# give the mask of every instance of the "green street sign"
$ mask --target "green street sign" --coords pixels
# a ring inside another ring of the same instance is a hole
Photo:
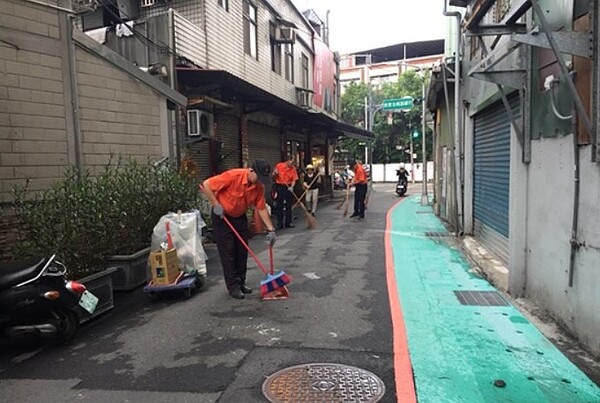
[[[398,110],[407,111],[413,108],[413,98],[409,96],[407,97],[392,99],[387,99],[383,101],[382,105],[382,109],[387,111],[388,110]]]

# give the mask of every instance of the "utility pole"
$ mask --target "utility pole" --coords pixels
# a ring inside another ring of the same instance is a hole
[[[425,90],[425,75],[422,70],[423,75],[422,90],[422,144],[423,164],[422,171],[423,175],[422,186],[421,205],[428,205],[429,203],[427,191],[427,166],[426,143],[426,113]]]
[[[368,131],[372,132],[374,123],[374,114],[373,97],[371,83],[370,70],[372,62],[372,55],[367,53],[366,58],[366,70],[367,72],[366,77],[367,81],[368,99],[368,112],[369,110],[368,119]],[[369,163],[368,159],[369,147],[368,143],[369,142],[365,141],[365,159],[364,163],[367,164]]]
[[[409,127],[410,148],[410,154],[411,172],[410,177],[411,175],[411,183],[415,184],[414,169],[414,154],[413,141],[412,124],[409,119],[408,125]]]

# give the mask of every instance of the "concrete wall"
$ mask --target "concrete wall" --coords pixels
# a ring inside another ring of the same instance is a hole
[[[399,163],[391,163],[389,164],[371,164],[371,175],[373,182],[397,182],[398,178],[395,171],[399,168]],[[409,172],[413,172],[415,181],[421,182],[423,177],[422,163],[415,162],[413,170],[410,163],[405,163],[405,167]],[[428,161],[427,166],[427,175],[428,181],[432,181],[434,177],[434,161]]]
[[[0,107],[0,201],[9,201],[12,187],[30,180],[29,189],[34,190],[47,189],[60,177],[67,166],[76,163],[76,141],[71,86],[75,86],[76,102],[80,108],[77,115],[81,131],[81,161],[83,166],[94,168],[108,161],[110,153],[143,159],[167,155],[164,139],[167,135],[166,108],[165,98],[104,59],[75,46],[75,85],[71,78],[71,66],[68,55],[66,15],[52,8],[16,0],[0,0]]]
[[[528,175],[521,178],[527,182],[527,199],[518,201],[527,205],[527,218],[526,295],[551,312],[572,331],[596,354],[600,354],[600,317],[600,293],[598,289],[600,257],[600,166],[590,161],[590,146],[583,148],[581,158],[581,192],[578,239],[587,245],[577,252],[573,287],[568,286],[571,222],[573,203],[573,149],[571,135],[562,138],[546,139],[532,142],[532,160]]]
[[[8,200],[12,187],[17,184],[24,184],[27,177],[31,179],[30,188],[34,190],[47,188],[60,176],[64,167],[69,163],[66,118],[65,77],[61,71],[65,67],[61,43],[58,12],[46,7],[38,7],[19,1],[0,0],[0,84],[0,200]]]
[[[83,165],[94,169],[108,163],[111,154],[127,156],[143,161],[150,157],[158,157],[163,155],[161,140],[161,123],[159,108],[166,108],[166,102],[146,85],[132,79],[129,75],[113,66],[106,61],[79,48],[76,52],[76,65],[80,111],[80,120],[82,139]]]

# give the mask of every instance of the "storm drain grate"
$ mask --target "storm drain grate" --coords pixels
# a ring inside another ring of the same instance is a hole
[[[425,232],[425,236],[426,236],[430,238],[446,238],[452,236],[447,232]]]
[[[377,402],[384,396],[385,388],[383,381],[371,372],[351,366],[329,363],[315,363],[294,366],[283,369],[269,376],[262,385],[263,394],[271,402],[309,402],[313,403],[322,402],[332,403],[355,402]]]
[[[496,291],[454,291],[455,294],[459,301],[462,305],[479,306],[505,306],[509,305],[507,301]]]

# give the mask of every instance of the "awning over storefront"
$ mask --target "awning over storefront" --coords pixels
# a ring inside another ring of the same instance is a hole
[[[220,70],[206,70],[178,67],[177,72],[178,84],[180,91],[192,98],[194,93],[200,93],[208,96],[203,99],[209,103],[211,98],[220,100],[213,105],[218,108],[223,108],[228,104],[232,104],[236,102],[241,102],[245,104],[244,114],[261,111],[288,119],[286,125],[291,125],[299,130],[308,129],[314,132],[326,132],[328,137],[337,137],[342,136],[362,140],[369,140],[375,138],[372,133],[311,109],[302,108],[272,94],[226,71]]]

